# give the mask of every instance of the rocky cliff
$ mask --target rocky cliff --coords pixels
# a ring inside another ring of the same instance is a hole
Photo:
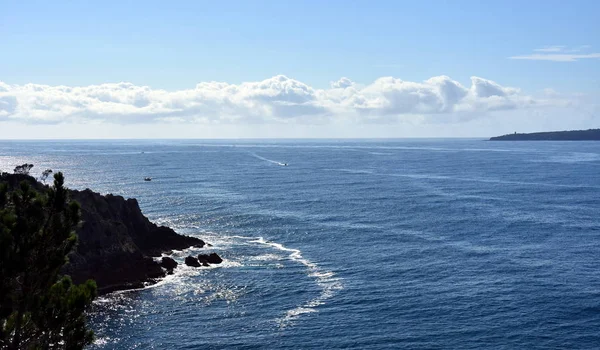
[[[76,283],[91,278],[95,279],[101,292],[142,286],[144,282],[164,276],[163,269],[151,258],[158,256],[163,252],[175,249],[183,249],[193,246],[204,247],[204,242],[197,238],[180,235],[169,228],[151,223],[142,213],[136,199],[125,199],[121,196],[101,195],[88,189],[82,191],[71,191],[71,199],[77,201],[81,205],[82,223],[77,232],[79,238],[76,251],[70,256],[70,263],[65,266],[64,272],[72,277]]]
[[[136,199],[125,199],[121,196],[102,195],[87,189],[82,191],[70,190],[70,199],[80,203],[82,222],[77,230],[78,242],[76,249],[69,257],[69,263],[65,265],[62,272],[71,276],[76,283],[80,283],[90,278],[96,280],[100,294],[117,290],[141,287],[165,275],[164,271],[152,257],[160,256],[162,252],[175,249],[179,250],[192,246],[203,247],[205,243],[197,238],[180,235],[168,227],[158,226],[148,220],[142,213]],[[41,192],[48,188],[27,175],[2,174],[0,181],[7,182],[10,187],[15,187],[21,181],[26,180]]]

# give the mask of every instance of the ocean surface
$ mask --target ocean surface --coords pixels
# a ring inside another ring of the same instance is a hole
[[[85,141],[0,141],[0,170],[11,171],[17,164],[34,163],[32,174],[38,175],[46,168],[64,172],[68,187],[135,197],[146,216],[181,233],[201,237],[214,247],[173,253],[179,262],[190,253],[217,251],[225,260],[222,266],[197,269],[184,267],[148,289],[110,294],[96,301],[89,320],[98,337],[92,349],[339,349],[600,349],[600,142],[489,142],[468,139],[450,140],[407,139],[403,140],[228,140]]]

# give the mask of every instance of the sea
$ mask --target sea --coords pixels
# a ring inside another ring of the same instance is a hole
[[[178,267],[174,274],[144,289],[112,293],[96,299],[88,318],[96,337],[92,349],[600,349],[600,142],[491,142],[480,139],[312,140],[150,140],[0,141],[0,171],[10,171],[21,163],[33,163],[32,175],[38,176],[45,168],[64,172],[68,187],[137,198],[144,214],[155,223],[171,227],[182,234],[200,237],[213,246],[174,252],[170,255],[181,263],[187,255],[216,251],[225,263],[205,268]]]

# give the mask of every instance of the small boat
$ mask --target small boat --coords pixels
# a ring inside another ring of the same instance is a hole
[[[145,176],[144,181],[150,181],[153,179],[150,177],[146,177]]]

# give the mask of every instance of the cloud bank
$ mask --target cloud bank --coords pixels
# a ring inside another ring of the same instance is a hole
[[[396,120],[400,117],[439,118],[458,115],[482,115],[490,111],[523,109],[543,105],[544,101],[523,94],[519,89],[502,86],[493,81],[472,76],[470,86],[466,87],[446,76],[436,76],[422,82],[411,82],[392,77],[382,77],[367,85],[358,84],[345,77],[332,83],[329,89],[317,89],[282,74],[259,82],[248,82],[237,85],[219,82],[205,82],[197,84],[193,89],[169,91],[126,83],[114,83],[77,87],[40,85],[36,84],[12,85],[0,82],[0,120],[28,124],[93,123],[135,124],[140,123],[184,123],[217,124],[289,123],[320,124],[341,119],[362,122],[376,121],[381,122]]]

